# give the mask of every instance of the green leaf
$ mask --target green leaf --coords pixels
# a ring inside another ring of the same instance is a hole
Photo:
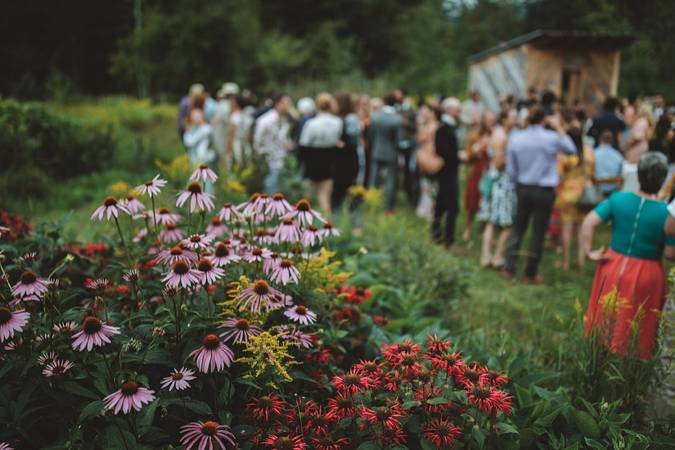
[[[191,399],[185,399],[184,406],[199,415],[204,416],[208,416],[212,414],[211,407],[206,403],[202,401]],[[179,403],[182,404],[184,403]]]
[[[554,411],[548,414],[537,419],[534,423],[534,425],[537,425],[546,428],[550,427],[550,426],[560,413],[560,409],[555,409]]]
[[[437,450],[436,446],[428,440],[425,438],[424,438],[420,440],[420,442],[422,450]]]
[[[376,442],[372,441],[367,441],[362,443],[358,446],[357,450],[378,450],[379,448],[378,444]]]
[[[145,407],[142,411],[140,418],[138,420],[138,433],[141,437],[149,430],[153,423],[154,419],[155,413],[159,405],[159,399],[156,399]]]
[[[99,415],[104,407],[104,404],[102,400],[96,400],[86,405],[82,410],[79,417],[78,421],[81,423]]]
[[[509,423],[505,422],[501,422],[496,425],[500,430],[500,434],[519,434],[519,432],[517,428],[513,425]]]
[[[412,408],[421,406],[421,402],[420,401],[416,401],[412,400],[411,401],[407,401],[402,404],[404,405],[402,405],[404,409],[412,409]]]
[[[450,402],[451,401],[444,397],[437,397],[427,400],[427,404],[434,405],[445,404]]]
[[[100,398],[100,396],[90,390],[83,387],[77,383],[71,381],[67,381],[63,383],[63,389],[70,393],[94,400]]]

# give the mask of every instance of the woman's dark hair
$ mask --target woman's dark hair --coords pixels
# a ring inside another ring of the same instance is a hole
[[[668,172],[668,161],[666,156],[660,152],[650,151],[641,156],[638,165],[638,178],[641,190],[648,194],[655,194],[659,192],[664,182]]]
[[[335,99],[337,104],[338,110],[338,116],[343,117],[347,116],[349,114],[354,112],[353,103],[350,94],[344,92],[340,92],[335,94]]]
[[[604,101],[603,105],[603,109],[606,111],[610,112],[614,112],[617,108],[619,104],[618,100],[616,97],[612,97],[610,96]]]
[[[434,107],[434,106],[429,105],[427,106],[431,109],[435,116],[438,121],[441,121],[442,119],[443,113],[443,109],[438,107]]]
[[[568,129],[567,133],[572,140],[577,150],[577,155],[581,163],[584,159],[583,142],[583,130],[577,126],[573,126]]]

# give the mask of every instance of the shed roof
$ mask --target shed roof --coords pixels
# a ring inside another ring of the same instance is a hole
[[[541,48],[575,48],[581,45],[586,46],[591,46],[595,48],[623,48],[630,44],[634,39],[633,35],[626,33],[603,33],[588,31],[581,31],[547,30],[539,29],[531,32],[500,43],[493,47],[468,57],[469,63],[474,63],[488,57],[519,46],[529,42]]]

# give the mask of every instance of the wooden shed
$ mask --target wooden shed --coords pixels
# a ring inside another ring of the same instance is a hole
[[[513,94],[517,99],[525,98],[527,89],[534,86],[539,92],[549,89],[568,103],[578,99],[594,114],[608,95],[616,95],[618,86],[620,62],[620,51],[632,41],[632,36],[624,34],[611,34],[577,31],[536,30],[469,57],[469,89],[479,91],[486,107],[492,110],[499,110],[499,96]]]

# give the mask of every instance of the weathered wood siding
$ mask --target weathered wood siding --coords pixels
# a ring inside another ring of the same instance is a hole
[[[489,57],[471,64],[469,71],[469,90],[477,89],[480,93],[483,101],[487,108],[495,111],[499,110],[499,96],[512,94],[518,99],[525,95],[526,87],[527,55],[523,47],[517,47]]]

